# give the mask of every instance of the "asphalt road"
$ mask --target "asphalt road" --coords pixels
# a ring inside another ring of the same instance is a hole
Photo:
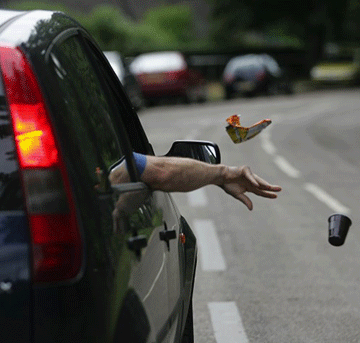
[[[186,106],[163,106],[145,110],[139,115],[157,155],[165,154],[175,139],[194,139],[211,140],[219,144],[223,163],[234,165],[248,164],[254,172],[270,182],[282,186],[283,190],[276,201],[250,196],[254,203],[254,211],[250,210],[212,185],[188,194],[174,194],[174,199],[196,233],[200,249],[194,299],[195,343],[223,343],[264,342],[285,343],[360,342],[360,90],[356,90],[326,91],[285,96],[253,98]],[[270,118],[274,122],[258,136],[247,142],[235,145],[225,133],[226,118],[233,114],[241,114],[241,122],[246,127],[261,119]],[[334,247],[328,243],[328,216],[336,212],[346,213],[353,221],[344,246]]]

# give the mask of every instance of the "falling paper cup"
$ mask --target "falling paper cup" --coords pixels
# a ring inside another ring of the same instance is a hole
[[[344,244],[349,228],[350,227],[352,223],[350,219],[346,216],[341,214],[334,214],[330,216],[328,220],[329,224],[329,238],[328,240],[331,245],[336,246],[340,246]]]

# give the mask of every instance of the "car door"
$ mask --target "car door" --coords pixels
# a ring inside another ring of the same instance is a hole
[[[161,191],[151,192],[148,205],[139,210],[144,220],[145,213],[152,214],[152,220],[156,222],[153,232],[148,241],[147,246],[142,253],[141,259],[142,261],[132,279],[133,285],[140,284],[139,280],[145,275],[152,271],[152,276],[148,279],[150,283],[144,287],[141,293],[145,308],[152,313],[152,318],[158,323],[162,323],[161,328],[157,323],[157,341],[170,341],[178,328],[179,315],[182,306],[179,251],[180,247],[179,238],[180,216],[173,203],[169,194]],[[122,124],[127,137],[133,151],[144,154],[152,154],[153,152],[137,115],[125,98],[121,94],[120,89],[109,72],[108,78],[102,78],[109,88],[109,94],[112,94],[114,102],[119,110],[118,124]],[[92,52],[102,75],[107,75],[107,68],[101,61],[103,57],[95,53],[94,49],[89,42],[89,48]],[[163,293],[164,287],[163,283],[166,283],[167,293]]]
[[[113,218],[115,225],[114,230],[129,232],[126,238],[127,246],[131,253],[131,273],[129,277],[128,289],[134,290],[145,311],[154,336],[156,336],[156,341],[161,341],[161,336],[168,331],[169,320],[168,275],[168,257],[166,246],[161,239],[161,234],[166,228],[164,209],[160,206],[156,195],[152,192],[142,190],[142,193],[125,191],[125,196],[121,193],[116,199],[116,205],[119,206],[119,202],[123,201],[123,197],[127,198],[126,202],[127,206],[134,203],[127,212],[125,218],[122,216]],[[107,100],[113,108],[110,118],[120,139],[120,143],[127,152],[127,163],[131,178],[134,183],[139,180],[136,170],[130,169],[129,153],[133,151],[141,152],[139,148],[143,141],[137,141],[137,146],[130,144],[127,127],[130,122],[125,114],[133,112],[131,104],[114,76],[113,72],[91,41],[85,38],[83,42],[86,47],[87,53],[92,61],[101,81]],[[142,128],[131,124],[130,131],[133,135]],[[135,323],[140,318],[134,318]]]
[[[181,312],[182,300],[183,302],[181,287],[181,254],[182,247],[179,240],[180,236],[180,215],[172,199],[170,194],[156,190],[152,195],[157,207],[161,210],[162,216],[163,226],[159,233],[162,238],[162,244],[166,253],[166,264],[168,288],[168,299],[169,303],[168,308],[168,321],[166,327],[171,329],[162,329],[157,340],[166,339],[175,333],[180,319],[179,315]],[[131,108],[119,100],[119,107],[122,107],[122,111],[119,113],[132,148],[136,152],[144,154],[152,154],[154,153],[139,119],[137,115]],[[114,88],[114,96],[116,97],[117,90]]]
[[[93,222],[84,220],[90,227],[83,227],[89,241],[88,255],[94,254],[92,266],[92,279],[98,280],[93,284],[93,292],[105,294],[93,294],[97,305],[94,310],[104,311],[97,314],[100,321],[94,325],[104,325],[107,337],[116,341],[123,341],[130,337],[133,342],[154,342],[156,338],[167,326],[169,316],[166,249],[159,236],[163,228],[163,211],[158,206],[156,200],[143,183],[139,189],[132,187],[114,188],[109,184],[108,176],[112,166],[127,163],[131,178],[135,185],[138,179],[131,160],[131,147],[128,142],[121,118],[118,112],[127,108],[113,94],[109,83],[113,76],[113,71],[104,60],[98,60],[99,51],[88,41],[76,32],[68,33],[57,41],[48,53],[49,62],[54,68],[62,94],[59,98],[53,99],[53,105],[61,115],[56,119],[64,137],[69,137],[63,143],[69,159],[71,159],[73,168],[82,171],[83,177],[91,183],[95,196],[93,214],[100,213],[98,228],[93,227]],[[83,183],[84,179],[77,182]]]

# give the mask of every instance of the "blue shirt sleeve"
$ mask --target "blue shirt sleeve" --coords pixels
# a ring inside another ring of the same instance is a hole
[[[134,160],[135,160],[135,164],[140,176],[142,175],[145,169],[147,160],[145,155],[139,153],[133,152]]]

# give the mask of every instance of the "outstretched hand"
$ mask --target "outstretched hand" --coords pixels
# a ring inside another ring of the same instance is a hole
[[[259,196],[269,198],[278,198],[276,193],[283,189],[279,186],[270,184],[252,172],[248,166],[244,166],[242,167],[228,167],[226,173],[224,182],[225,183],[219,186],[224,189],[224,191],[235,198],[239,200],[246,205],[249,210],[253,210],[253,204],[249,197],[244,193],[251,192]]]

